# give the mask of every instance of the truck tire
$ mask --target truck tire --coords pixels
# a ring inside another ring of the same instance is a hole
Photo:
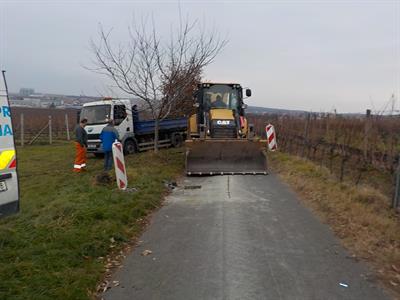
[[[97,158],[103,158],[104,156],[104,154],[102,153],[94,153],[94,156]]]
[[[131,139],[125,141],[124,146],[124,154],[135,154],[133,153],[137,152],[137,147],[135,141]]]
[[[181,147],[183,143],[183,138],[181,134],[179,133],[173,133],[171,137],[171,145],[175,148]]]

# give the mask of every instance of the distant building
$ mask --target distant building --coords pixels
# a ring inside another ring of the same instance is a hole
[[[56,107],[64,105],[64,102],[62,97],[48,97],[44,98],[45,97],[41,98],[41,106],[46,108],[51,106],[52,107]]]
[[[34,92],[34,89],[30,88],[21,88],[19,92],[20,95],[25,96],[29,96],[33,94],[34,94],[35,90]]]
[[[41,106],[41,102],[40,99],[30,98],[25,98],[25,96],[23,100],[20,100],[10,99],[10,105],[12,106],[35,107],[39,107]]]
[[[25,88],[21,88],[19,94],[10,94],[10,102],[11,106],[29,107],[42,108],[46,108],[50,107],[55,108],[80,108],[83,103],[100,100],[101,98],[97,97],[85,96],[61,95],[57,94],[35,93],[35,89]]]

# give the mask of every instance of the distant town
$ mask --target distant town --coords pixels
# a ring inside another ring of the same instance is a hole
[[[76,109],[80,109],[84,103],[94,101],[101,99],[101,97],[96,97],[80,95],[81,96],[71,95],[50,94],[46,93],[38,93],[32,88],[21,88],[18,93],[9,93],[10,103],[11,107],[20,107],[43,108],[48,108],[67,109],[71,108]]]

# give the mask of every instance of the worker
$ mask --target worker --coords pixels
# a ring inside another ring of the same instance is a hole
[[[134,123],[139,122],[139,112],[136,104],[132,106],[132,115],[133,121]]]
[[[86,130],[84,129],[87,124],[87,119],[83,118],[80,122],[75,131],[75,143],[76,153],[73,171],[76,172],[81,172],[86,170],[86,163],[87,143],[88,139]]]
[[[102,146],[104,153],[104,170],[107,171],[111,170],[113,161],[112,148],[113,143],[117,140],[118,140],[119,136],[118,132],[114,127],[114,121],[110,118],[106,127],[104,127],[100,135],[101,143],[102,141]]]
[[[216,96],[216,101],[214,102],[212,106],[216,108],[226,108],[226,103],[223,101],[221,96],[219,95]]]

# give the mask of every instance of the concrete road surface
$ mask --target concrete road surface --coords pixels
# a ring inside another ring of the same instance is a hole
[[[339,244],[327,226],[320,223],[310,211],[301,205],[295,195],[273,175],[261,176],[236,176],[197,177],[185,178],[180,185],[168,198],[165,206],[155,214],[149,227],[141,238],[142,244],[125,259],[124,266],[115,275],[113,280],[119,281],[120,285],[109,290],[103,295],[104,299],[114,300],[133,299],[390,299],[373,281],[366,266],[349,258],[348,254]],[[144,249],[152,250],[152,254],[145,256],[140,255]],[[340,282],[349,286],[344,288]]]

